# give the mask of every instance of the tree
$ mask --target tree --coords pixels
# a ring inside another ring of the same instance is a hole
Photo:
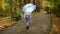
[[[40,0],[35,0],[36,7],[36,11],[40,12]]]
[[[58,17],[60,17],[60,1],[58,0],[49,0],[54,3],[54,7],[52,8],[51,12]]]

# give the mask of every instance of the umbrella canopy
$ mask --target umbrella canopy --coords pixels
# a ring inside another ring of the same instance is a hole
[[[26,12],[31,12],[35,10],[36,8],[37,7],[33,4],[27,4],[23,7],[23,11]]]

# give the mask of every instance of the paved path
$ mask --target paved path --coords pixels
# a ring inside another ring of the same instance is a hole
[[[28,31],[25,31],[26,26],[25,28],[26,25],[25,24],[25,20],[20,21],[22,22],[16,22],[19,23],[14,26],[10,27],[9,27],[5,29],[2,31],[0,31],[0,34],[48,34],[49,30],[51,23],[50,25],[51,21],[50,23],[50,16],[49,18],[46,14],[40,13],[35,14],[31,19],[30,28]]]

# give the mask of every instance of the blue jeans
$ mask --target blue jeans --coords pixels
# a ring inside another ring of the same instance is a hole
[[[31,25],[30,24],[30,15],[25,15],[26,23],[27,26]]]

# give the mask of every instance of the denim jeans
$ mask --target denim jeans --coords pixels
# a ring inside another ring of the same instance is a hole
[[[26,23],[27,26],[31,25],[30,24],[30,15],[25,15]]]

